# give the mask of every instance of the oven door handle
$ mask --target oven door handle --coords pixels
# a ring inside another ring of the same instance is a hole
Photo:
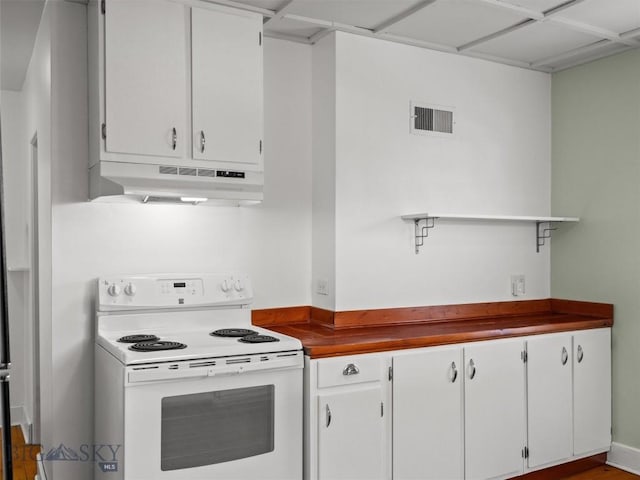
[[[157,381],[170,380],[191,379],[199,377],[207,377],[208,373],[207,369],[179,370],[164,370],[142,369],[140,370],[128,371],[128,383],[140,383]]]

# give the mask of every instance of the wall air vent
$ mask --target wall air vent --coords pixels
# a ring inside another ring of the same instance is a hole
[[[453,135],[454,117],[454,109],[451,107],[446,107],[426,104],[424,103],[412,102],[410,117],[411,123],[410,132],[413,134],[425,135],[448,136]]]

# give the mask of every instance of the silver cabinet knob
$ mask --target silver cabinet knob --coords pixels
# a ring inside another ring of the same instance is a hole
[[[577,349],[577,359],[578,363],[581,363],[583,359],[584,355],[583,349],[582,348],[580,344]]]
[[[475,377],[476,373],[476,368],[473,360],[472,358],[469,362],[469,368],[470,366],[469,374],[469,378],[472,379]]]
[[[568,352],[565,346],[562,348],[561,357],[561,361],[562,365],[566,365],[568,361]]]
[[[451,373],[452,371],[451,379],[451,383],[455,383],[458,375],[458,371],[455,362],[452,362],[451,365]]]
[[[204,153],[205,149],[206,140],[204,131],[202,129],[200,132],[200,152],[203,153]]]

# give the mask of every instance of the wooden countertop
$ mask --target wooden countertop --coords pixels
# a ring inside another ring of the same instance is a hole
[[[328,311],[321,311],[315,315],[311,307],[295,307],[291,310],[293,322],[287,323],[282,312],[288,309],[274,309],[259,311],[254,316],[254,323],[301,340],[306,355],[316,358],[414,348],[529,335],[609,327],[613,325],[613,306],[608,304],[548,299],[530,302],[532,312],[526,312],[525,302],[499,302],[491,304],[476,304],[459,306],[446,306],[448,314],[434,320],[431,314],[436,308],[439,313],[444,307],[421,307],[424,321],[415,318],[402,320],[401,314],[399,324],[391,324],[394,318],[387,313],[391,310],[401,313],[406,309],[397,309],[366,311],[369,315],[358,315],[364,317],[388,318],[387,325],[366,325],[340,328],[326,320]],[[478,307],[479,312],[495,311],[515,313],[470,316],[473,305]],[[302,313],[302,308],[310,308],[307,320]],[[384,315],[372,314],[370,312],[384,312]],[[269,318],[271,322],[259,320]]]

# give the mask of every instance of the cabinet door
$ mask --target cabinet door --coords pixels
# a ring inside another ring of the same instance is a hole
[[[610,329],[601,329],[576,332],[573,339],[574,353],[573,357],[574,367],[574,455],[580,455],[592,452],[608,450],[611,443],[611,344]]]
[[[318,432],[318,479],[323,480],[369,480],[384,478],[383,462],[384,452],[382,393],[379,383],[377,386],[355,391],[319,395],[318,400]]]
[[[462,392],[463,372],[461,348],[446,348],[393,357],[393,478],[397,480],[411,479],[434,480],[463,479],[463,457]]]
[[[186,30],[187,20],[185,7],[181,4],[165,0],[147,1],[107,1],[105,19],[105,72],[106,150],[110,152],[171,157],[182,157],[185,147],[187,95],[186,70],[187,40]]]
[[[572,385],[571,334],[558,334],[527,339],[527,396],[528,446],[529,450],[528,467],[533,468],[572,457],[573,436],[572,425]]]
[[[192,85],[194,158],[200,159],[251,164],[258,164],[261,158],[262,118],[262,50],[261,41],[262,17],[248,12],[229,13],[198,8],[192,8]]]
[[[465,368],[465,479],[480,479],[501,478],[518,475],[523,471],[522,451],[525,439],[524,431],[525,417],[525,387],[524,364],[521,358],[525,343],[520,339],[483,342],[471,345],[464,348]]]

